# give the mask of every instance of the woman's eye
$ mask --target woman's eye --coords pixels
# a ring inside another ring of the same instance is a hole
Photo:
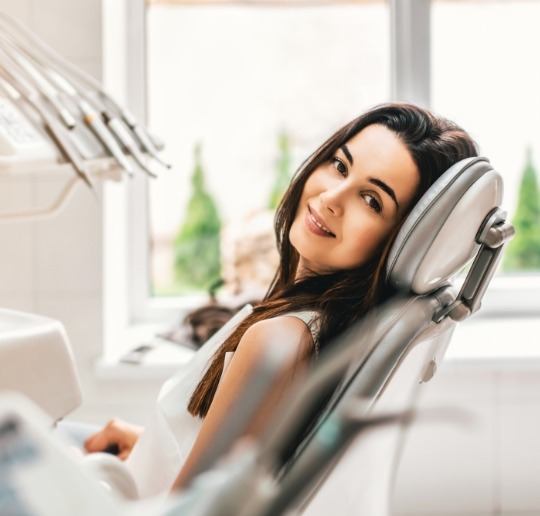
[[[366,197],[370,199],[368,202],[369,207],[372,209],[376,212],[379,213],[383,210],[380,204],[375,197],[369,194],[363,194],[364,199]]]
[[[344,175],[347,171],[347,167],[346,166],[339,158],[335,157],[332,160],[332,164],[333,164],[340,174]]]

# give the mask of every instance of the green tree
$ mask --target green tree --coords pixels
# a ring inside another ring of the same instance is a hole
[[[275,179],[269,199],[268,208],[275,211],[284,193],[288,187],[291,177],[291,158],[289,137],[285,131],[281,131],[278,135],[278,143],[279,153],[275,169],[276,172]]]
[[[210,194],[205,190],[203,172],[201,161],[201,144],[196,144],[194,148],[194,168],[191,181],[193,191],[188,203],[184,221],[179,230],[174,242],[174,262],[176,279],[183,288],[207,289],[220,278],[220,234],[221,226],[219,214],[215,203]]]
[[[528,145],[526,153],[526,163],[522,175],[519,193],[517,210],[512,221],[516,231],[515,235],[508,245],[503,262],[503,267],[505,271],[528,270],[540,270],[540,193],[536,170],[533,164],[531,147]]]

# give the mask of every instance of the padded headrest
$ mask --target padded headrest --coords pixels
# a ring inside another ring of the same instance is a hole
[[[423,294],[434,290],[445,284],[473,258],[480,246],[475,240],[476,234],[489,213],[502,202],[503,188],[502,177],[492,167],[488,159],[484,157],[471,157],[460,161],[451,166],[422,196],[404,222],[389,253],[386,270],[386,279],[397,288]]]

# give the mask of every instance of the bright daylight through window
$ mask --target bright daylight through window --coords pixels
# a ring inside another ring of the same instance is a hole
[[[166,159],[174,164],[173,172],[149,183],[150,258],[151,292],[153,297],[184,296],[217,288],[235,294],[253,288],[264,292],[278,264],[271,225],[275,206],[297,166],[336,128],[373,105],[390,99],[390,5],[382,1],[309,5],[258,4],[250,5],[205,3],[198,5],[156,0],[147,6],[147,93],[149,125],[167,141]],[[498,274],[518,284],[538,279],[540,270],[540,141],[536,121],[540,115],[540,74],[534,65],[540,37],[534,22],[540,18],[540,2],[472,2],[434,0],[431,7],[431,108],[463,126],[480,145],[481,154],[487,156],[506,181],[504,203],[518,233],[508,248]],[[477,75],[481,66],[484,80],[469,81],[468,77]],[[508,92],[520,91],[509,100]],[[489,21],[484,8],[489,3]]]
[[[296,168],[334,130],[375,103],[389,100],[390,88],[389,11],[387,3],[381,2],[292,7],[281,4],[274,6],[204,5],[198,6],[169,3],[151,3],[147,9],[148,67],[148,103],[149,125],[168,142],[166,158],[175,165],[173,173],[150,182],[151,270],[151,290],[154,296],[177,296],[210,289],[223,280],[223,291],[235,294],[251,289],[259,291],[268,285],[277,265],[272,223],[274,209]]]
[[[537,21],[540,17],[540,3],[528,1],[504,2],[493,1],[481,2],[462,2],[439,0],[431,2],[431,39],[432,109],[460,123],[479,142],[481,154],[488,157],[496,169],[502,173],[504,180],[504,202],[516,231],[516,236],[509,244],[498,272],[514,284],[524,284],[532,279],[538,281],[540,270],[540,137],[537,121],[540,114],[540,73],[534,65],[540,43],[540,34],[537,29]],[[469,77],[477,77],[481,69],[482,80],[469,80]],[[489,16],[485,15],[489,5]],[[459,26],[459,37],[455,36]]]

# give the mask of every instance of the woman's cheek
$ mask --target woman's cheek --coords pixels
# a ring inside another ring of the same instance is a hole
[[[381,236],[379,232],[376,228],[362,227],[350,232],[354,236],[351,240],[352,248],[351,253],[360,258],[368,259],[374,251],[381,240]]]

